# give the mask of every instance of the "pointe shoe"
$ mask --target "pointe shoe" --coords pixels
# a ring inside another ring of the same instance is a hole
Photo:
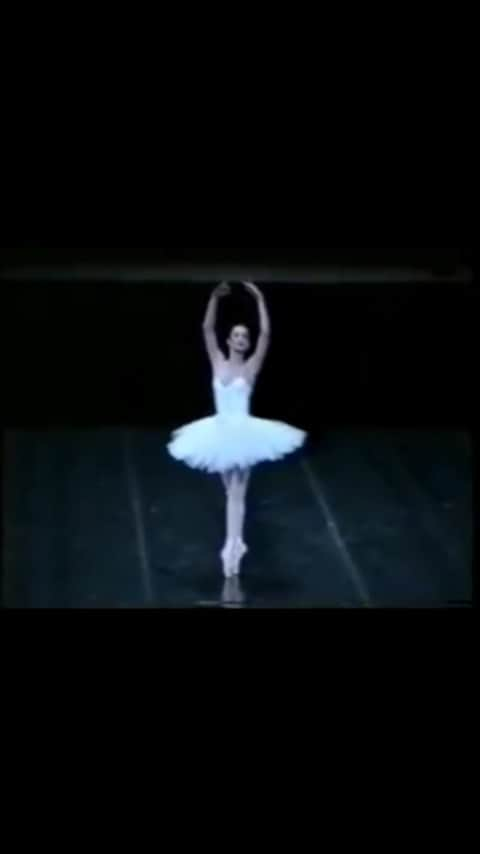
[[[223,570],[225,578],[228,579],[232,578],[234,574],[233,567],[233,545],[232,541],[228,541],[225,546],[221,553],[221,557],[223,565]]]
[[[222,603],[228,607],[237,606],[241,606],[245,600],[245,596],[240,586],[239,577],[236,577],[225,580],[221,598]]]
[[[248,552],[248,548],[245,543],[241,540],[237,538],[233,552],[232,571],[234,576],[238,576],[240,573],[240,568],[241,562],[243,558]]]

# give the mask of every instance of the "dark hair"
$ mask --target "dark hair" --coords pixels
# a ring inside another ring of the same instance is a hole
[[[232,325],[228,334],[228,338],[230,337],[234,329],[241,327],[245,328],[247,331],[250,338],[251,336],[251,331],[247,323],[240,322]]]

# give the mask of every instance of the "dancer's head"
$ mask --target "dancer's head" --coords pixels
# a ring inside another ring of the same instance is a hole
[[[248,328],[243,325],[235,325],[231,331],[227,343],[230,355],[235,354],[245,356],[250,348],[250,333]]]

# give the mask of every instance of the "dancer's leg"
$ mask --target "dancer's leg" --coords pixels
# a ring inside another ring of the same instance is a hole
[[[251,473],[251,469],[236,469],[222,474],[222,478],[227,495],[226,518],[226,542],[221,555],[224,567],[224,574],[228,577],[238,574],[241,561],[248,549],[243,540],[243,536],[246,508],[246,495]]]
[[[221,474],[226,494],[226,535],[225,544],[221,554],[223,565],[224,573],[227,578],[232,575],[231,566],[234,541],[235,519],[235,510],[232,493],[233,471],[228,471]]]
[[[243,538],[246,509],[246,498],[251,471],[250,469],[236,469],[233,474],[230,489],[232,507],[231,526],[231,532],[234,543],[232,569],[234,574],[238,574],[240,570],[240,564],[242,559],[248,550]]]
[[[236,500],[235,504],[236,508],[236,513],[234,525],[234,536],[243,541],[243,535],[246,510],[246,497],[250,475],[250,470],[236,470],[233,476],[233,489]]]

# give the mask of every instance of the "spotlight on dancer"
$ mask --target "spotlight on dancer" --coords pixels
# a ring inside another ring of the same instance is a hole
[[[237,323],[232,327],[227,342],[229,357],[225,357],[219,345],[216,328],[219,301],[231,295],[229,283],[223,283],[216,287],[210,298],[203,324],[204,339],[211,366],[215,414],[181,427],[174,432],[167,447],[172,457],[194,469],[221,476],[226,496],[226,535],[221,557],[225,579],[239,577],[242,560],[248,550],[244,537],[247,491],[252,469],[258,463],[277,460],[301,447],[308,436],[305,431],[279,421],[257,418],[250,413],[251,397],[269,349],[271,334],[271,322],[264,296],[258,287],[250,282],[243,282],[245,289],[256,301],[260,325],[260,332],[255,351],[250,356],[251,346],[250,330],[245,326]]]

